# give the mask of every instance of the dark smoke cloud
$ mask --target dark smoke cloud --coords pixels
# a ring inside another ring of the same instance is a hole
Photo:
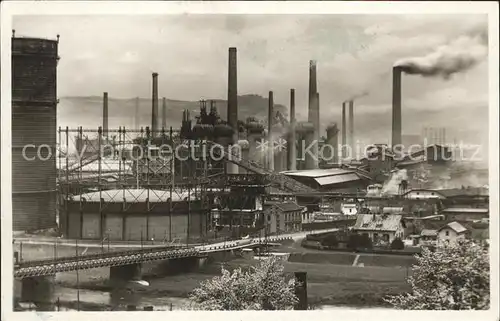
[[[345,101],[349,102],[347,101],[353,101],[357,99],[362,98],[369,95],[370,92],[368,90],[364,90],[366,91],[363,91],[359,93],[355,94],[351,96]]]
[[[406,58],[396,62],[395,66],[400,67],[406,73],[420,75],[426,77],[433,77],[437,76],[448,80],[453,74],[467,71],[482,61],[487,57],[488,49],[487,34],[484,30],[473,34],[464,35],[445,45],[438,47],[437,50],[425,56],[421,57]]]

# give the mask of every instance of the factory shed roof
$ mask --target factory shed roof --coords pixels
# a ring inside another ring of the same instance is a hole
[[[285,202],[283,203],[277,203],[273,205],[277,207],[282,211],[285,212],[300,211],[304,208],[300,206],[294,202]]]
[[[349,173],[353,173],[353,170],[349,170],[337,168],[332,168],[328,169],[320,169],[306,170],[288,171],[280,172],[288,176],[294,176],[309,177],[313,178],[329,176],[336,175],[340,175]]]
[[[357,220],[352,230],[369,231],[397,231],[402,223],[402,215],[394,215],[396,214],[388,215],[384,215],[362,214],[358,214]]]
[[[338,175],[323,177],[319,177],[314,179],[318,184],[323,186],[328,185],[338,184],[355,181],[360,180],[360,177],[355,173],[348,173],[346,174]]]
[[[149,203],[156,203],[167,202],[170,197],[170,191],[158,190],[136,189],[113,189],[111,190],[104,190],[100,192],[91,192],[73,196],[73,200],[77,201],[81,198],[88,202],[99,202],[101,197],[104,202],[111,202],[109,203],[118,202],[137,203],[146,202],[149,197]],[[185,200],[188,196],[188,191],[177,191],[172,193],[172,201],[176,202]],[[191,200],[196,200],[195,196],[191,192]]]
[[[459,213],[478,214],[487,214],[489,211],[489,209],[485,208],[447,208],[440,211],[443,213]]]
[[[452,189],[443,189],[437,191],[446,197],[468,196],[489,196],[489,190],[485,188],[468,188],[458,189],[460,188]]]
[[[457,233],[459,234],[469,231],[464,226],[459,223],[455,221],[447,224],[438,229],[438,232],[446,228],[449,228],[453,230]]]

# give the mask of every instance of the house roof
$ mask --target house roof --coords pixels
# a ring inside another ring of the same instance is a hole
[[[460,234],[465,232],[468,231],[466,227],[455,221],[454,221],[445,225],[438,229],[438,232],[446,228],[449,228],[453,230],[457,233]]]
[[[458,213],[477,214],[487,214],[489,211],[489,209],[485,208],[447,208],[440,211],[443,213]]]
[[[437,230],[431,229],[423,229],[420,234],[422,236],[437,236]]]
[[[281,203],[277,203],[272,205],[277,207],[284,212],[300,211],[304,208],[300,206],[294,202],[283,202]]]
[[[394,215],[396,214],[388,215],[384,215],[362,214],[358,214],[357,220],[353,228],[354,230],[375,231],[396,231],[400,226],[402,218],[402,215]]]

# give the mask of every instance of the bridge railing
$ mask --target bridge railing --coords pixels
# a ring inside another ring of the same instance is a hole
[[[68,256],[47,259],[37,260],[32,260],[20,262],[19,265],[21,267],[25,267],[43,265],[56,264],[68,262],[97,259],[102,258],[107,258],[121,256],[133,255],[139,253],[150,253],[166,251],[173,250],[171,251],[179,250],[179,246],[168,246],[164,247],[159,247],[138,249],[121,251],[104,252],[98,253],[80,255]],[[181,248],[181,250],[185,250],[185,248]]]

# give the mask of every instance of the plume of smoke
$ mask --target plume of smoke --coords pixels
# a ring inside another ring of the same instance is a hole
[[[392,172],[388,180],[383,184],[381,193],[384,195],[395,195],[399,194],[399,189],[400,183],[404,180],[408,180],[407,170],[406,169],[403,169]]]
[[[395,67],[400,67],[406,74],[415,74],[427,77],[439,76],[445,79],[449,79],[453,74],[463,72],[469,70],[487,57],[488,48],[486,32],[482,31],[473,33],[475,34],[464,35],[445,45],[438,47],[434,52],[422,57],[417,57],[407,58],[400,60],[395,63]]]
[[[362,98],[369,95],[370,92],[367,90],[365,90],[361,92],[353,95],[348,98],[347,101],[351,101],[356,100],[360,98]]]

